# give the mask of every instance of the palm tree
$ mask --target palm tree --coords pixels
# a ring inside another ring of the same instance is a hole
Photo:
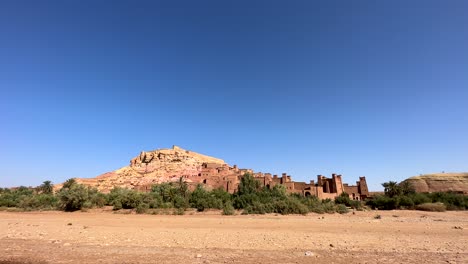
[[[62,188],[71,188],[75,183],[76,185],[76,180],[73,178],[69,178],[71,179],[66,180],[66,182],[64,183]]]
[[[392,197],[396,196],[401,195],[402,191],[401,187],[399,186],[397,182],[393,181],[389,181],[389,182],[382,183],[382,185],[384,188],[385,195]]]
[[[180,194],[185,198],[187,197],[188,191],[188,186],[186,182],[184,181],[183,177],[180,177],[179,179],[178,186]]]
[[[52,194],[53,192],[53,185],[51,181],[47,180],[48,181],[44,181],[39,187],[40,192],[44,194]]]

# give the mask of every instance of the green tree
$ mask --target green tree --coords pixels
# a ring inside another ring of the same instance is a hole
[[[346,206],[351,206],[351,201],[352,201],[349,197],[348,193],[344,192],[339,195],[340,196],[335,197],[335,203],[338,204],[344,204]]]
[[[39,187],[40,188],[38,188],[41,193],[46,194],[53,194],[53,185],[51,181],[47,180],[48,181],[44,181]]]
[[[402,190],[398,183],[394,181],[390,181],[388,182],[382,183],[382,185],[384,188],[385,195],[391,198],[395,196],[398,196],[402,194]]]
[[[76,182],[75,178],[71,178],[67,180],[66,180],[62,187],[63,188],[70,188],[74,185],[78,183]]]
[[[68,188],[63,188],[59,191],[58,195],[59,199],[59,207],[66,211],[74,211],[79,210],[85,207],[85,203],[88,202],[89,196],[88,188],[80,184],[75,183]]]
[[[187,198],[189,193],[188,186],[186,182],[184,181],[183,177],[180,177],[177,185],[179,192],[179,193],[182,197]]]
[[[410,182],[406,180],[399,184],[400,190],[401,188],[401,193],[404,195],[409,195],[415,193],[415,189],[411,182]]]
[[[198,184],[196,188],[191,194],[191,196],[189,200],[189,203],[192,208],[196,208],[198,212],[204,211],[206,207],[207,208],[209,207],[208,202],[209,196],[208,192],[204,189],[202,185]]]
[[[238,195],[242,195],[253,194],[257,192],[260,188],[260,182],[254,178],[251,174],[247,173],[242,177],[238,187]]]

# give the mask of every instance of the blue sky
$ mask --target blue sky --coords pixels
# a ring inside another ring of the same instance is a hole
[[[380,183],[390,180],[400,180],[423,173],[468,171],[468,26],[468,3],[464,1],[160,1],[15,1],[0,2],[0,186],[37,185],[46,179],[58,183],[72,177],[92,177],[124,166],[141,151],[178,146],[217,157],[240,167],[278,174],[288,172],[297,182],[315,179],[317,174],[339,173],[351,184],[364,174],[371,190],[381,190]]]

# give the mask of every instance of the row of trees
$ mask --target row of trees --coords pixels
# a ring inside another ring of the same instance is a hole
[[[15,207],[27,210],[51,210],[58,209],[66,211],[72,211],[95,207],[112,206],[114,210],[127,209],[135,209],[137,213],[154,212],[160,209],[173,209],[174,214],[183,214],[186,209],[194,208],[198,211],[203,211],[207,209],[220,209],[225,215],[234,214],[236,209],[245,214],[263,214],[267,213],[290,214],[306,214],[310,212],[323,213],[344,213],[348,211],[346,205],[329,200],[320,200],[314,197],[306,197],[287,193],[284,186],[278,185],[271,189],[262,186],[251,174],[247,174],[242,177],[237,193],[231,194],[221,189],[207,190],[201,185],[197,186],[194,191],[189,191],[187,184],[181,179],[177,182],[166,183],[154,185],[150,192],[139,192],[134,190],[122,188],[114,188],[107,194],[101,193],[97,189],[79,184],[73,179],[67,180],[59,191],[54,194],[52,182],[48,181],[34,189],[23,187],[14,190],[6,189],[0,189],[0,207]]]
[[[396,181],[390,181],[382,184],[385,194],[376,196],[365,203],[373,209],[387,210],[400,209],[412,209],[436,211],[453,210],[464,210],[468,209],[468,197],[462,194],[447,192],[421,193],[416,193],[410,182],[404,181],[398,184]]]
[[[250,174],[246,174],[241,180],[237,191],[232,195],[222,189],[206,190],[201,184],[191,192],[186,183],[181,179],[177,182],[166,183],[154,185],[150,192],[139,192],[134,190],[122,188],[115,188],[108,194],[101,193],[97,189],[79,184],[73,179],[66,180],[61,189],[54,194],[52,182],[47,181],[35,188],[20,187],[14,190],[0,188],[0,207],[16,207],[25,210],[57,210],[72,211],[95,207],[112,206],[114,210],[127,209],[133,209],[138,213],[156,213],[161,209],[170,209],[176,214],[183,214],[187,208],[194,208],[198,211],[203,211],[207,209],[220,209],[225,215],[234,214],[236,209],[245,214],[263,214],[267,213],[290,214],[306,214],[310,212],[321,213],[346,213],[350,207],[359,210],[363,209],[363,202],[351,200],[348,194],[343,193],[334,200],[327,199],[321,200],[315,197],[306,197],[295,194],[288,194],[284,186],[278,184],[272,188],[261,187],[260,183]],[[391,181],[382,184],[385,190],[385,195],[376,196],[365,202],[368,206],[374,209],[388,210],[395,209],[420,209],[427,208],[440,210],[442,204],[444,210],[461,210],[468,209],[468,197],[459,194],[449,193],[433,193],[429,194],[415,193],[411,185],[407,183],[400,184]]]

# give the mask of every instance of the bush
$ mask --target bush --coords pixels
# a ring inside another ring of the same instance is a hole
[[[419,205],[433,203],[440,203],[444,204],[446,210],[463,210],[468,209],[468,197],[461,194],[447,192],[425,193],[421,193],[407,192],[406,191],[407,195],[400,195],[391,197],[387,196],[376,196],[372,199],[367,201],[367,205],[371,206],[374,209],[388,210],[397,209],[413,209]]]
[[[88,191],[89,199],[89,203],[90,207],[98,207],[100,208],[107,204],[107,196],[96,189],[94,188],[89,188]]]
[[[59,191],[58,195],[59,199],[59,206],[62,210],[69,211],[73,211],[80,210],[85,207],[85,203],[88,201],[89,197],[88,188],[80,184],[74,183],[68,188],[63,188]]]
[[[361,201],[355,200],[351,200],[350,207],[359,211],[362,211],[363,209],[363,203]]]
[[[334,213],[336,209],[333,201],[329,199],[324,199],[326,200],[322,200],[321,207],[321,211],[322,209],[324,213],[330,213],[328,214]]]
[[[245,174],[244,174],[240,181],[238,188],[238,192],[236,192],[240,195],[253,194],[258,192],[260,188],[260,182],[254,178],[251,174],[247,173]]]
[[[185,212],[184,208],[178,208],[174,210],[173,213],[175,215],[184,215],[185,213]]]
[[[414,203],[412,199],[410,197],[406,196],[402,196],[400,197],[399,198],[399,207],[403,208],[404,209],[413,209],[414,207]]]
[[[435,192],[437,193],[432,193],[428,195],[431,200],[433,203],[438,202],[442,203],[446,205],[447,209],[452,210],[460,210],[468,209],[468,196],[464,196],[464,195],[451,192]]]
[[[390,210],[397,209],[399,204],[399,197],[393,197],[391,198],[387,196],[381,195],[377,196],[376,195],[373,199],[366,202],[367,205],[371,206],[372,209],[386,210]]]
[[[352,201],[349,197],[349,195],[345,192],[343,192],[343,193],[336,197],[335,200],[335,204],[344,204],[346,206],[351,206]]]
[[[231,203],[230,202],[226,202],[223,206],[223,209],[222,214],[225,215],[233,215],[235,214],[235,210]]]
[[[146,213],[149,208],[149,205],[147,204],[142,203],[141,205],[140,203],[136,209],[136,213],[138,214],[142,214]]]
[[[18,208],[19,207],[26,210],[52,210],[57,208],[58,201],[57,197],[54,196],[50,194],[40,194],[38,195],[28,196],[24,196],[18,204]]]
[[[409,196],[407,197],[410,197],[415,205],[426,203],[428,203],[432,202],[431,198],[429,198],[427,194],[420,193],[416,193]]]
[[[123,209],[122,204],[120,201],[121,200],[117,200],[113,202],[113,210],[119,210]]]
[[[231,203],[231,195],[223,190],[221,189],[217,189],[210,191],[206,191],[202,185],[197,185],[196,189],[191,193],[189,201],[189,207],[196,208],[199,212],[203,211],[208,208],[219,209],[223,209],[224,203]]]
[[[288,197],[290,198],[286,200],[287,209],[286,214],[300,214],[305,215],[310,212],[309,211],[306,205],[305,205],[299,201],[299,200],[292,197]],[[280,212],[283,214],[285,214],[285,212]]]
[[[0,207],[18,207],[21,200],[22,200],[27,197],[30,197],[34,195],[34,193],[32,189],[24,186],[20,186],[19,188],[13,190],[9,189],[4,189],[0,195]]]
[[[108,196],[108,198],[109,204],[114,206],[113,208],[114,210],[125,209],[132,209],[136,208],[141,204],[143,203],[143,194],[134,190],[133,190],[117,187],[112,189]]]
[[[426,211],[443,212],[447,211],[446,210],[446,206],[442,203],[426,203],[418,205],[415,207],[417,210]]]
[[[173,204],[174,208],[180,209],[184,209],[184,210],[189,207],[188,205],[188,201],[183,197],[180,195],[176,195],[174,199]]]
[[[197,185],[196,189],[193,191],[190,197],[189,202],[190,206],[197,209],[197,211],[201,212],[205,210],[205,208],[209,208],[208,200],[209,196],[208,192],[200,185]]]
[[[342,204],[338,204],[336,210],[339,214],[344,214],[349,212],[347,207],[346,206]]]

